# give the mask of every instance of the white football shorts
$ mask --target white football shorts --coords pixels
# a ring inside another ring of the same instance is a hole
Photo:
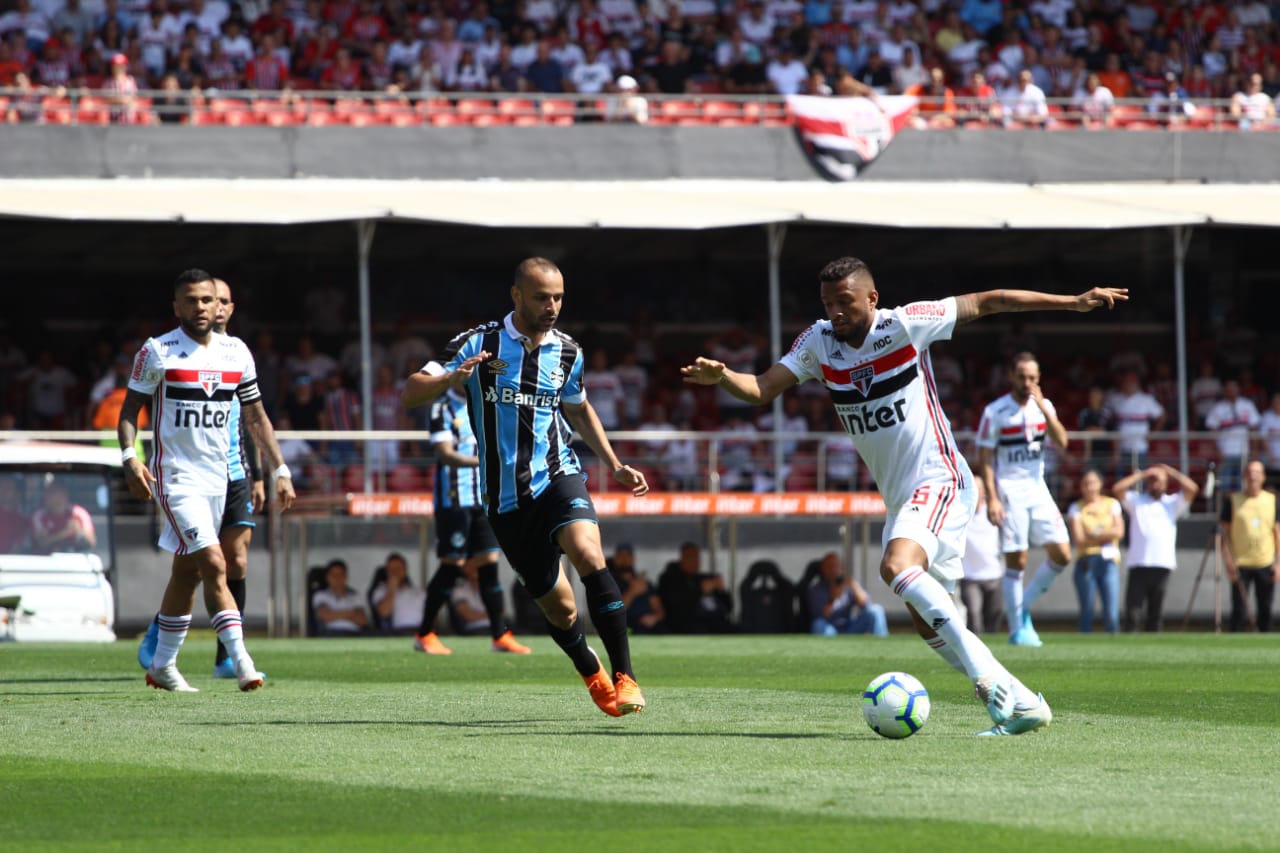
[[[159,547],[176,555],[187,555],[209,547],[220,545],[219,532],[224,511],[226,495],[225,491],[218,495],[183,495],[165,494],[157,497],[157,504],[165,521],[165,526],[159,538]]]
[[[1001,549],[1004,554],[1024,552],[1033,547],[1054,544],[1064,544],[1070,541],[1069,533],[1059,509],[1044,483],[1040,482],[1037,488],[1006,491],[1002,486],[999,493],[1005,509],[1005,517],[1001,527]]]
[[[949,484],[926,484],[916,489],[910,501],[904,506],[888,512],[882,538],[882,547],[886,547],[892,539],[908,539],[920,545],[928,559],[927,571],[949,590],[953,589],[963,575],[962,560],[966,544],[966,531],[976,507],[977,493],[972,485],[959,489]]]

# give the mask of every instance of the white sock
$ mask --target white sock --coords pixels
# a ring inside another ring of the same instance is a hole
[[[926,639],[926,643],[946,661],[950,666],[963,674],[967,674],[965,667],[959,656],[953,648],[940,635],[935,637]]]
[[[893,592],[914,608],[923,620],[945,643],[950,653],[954,653],[969,678],[975,680],[981,676],[993,676],[1007,680],[1011,676],[994,657],[981,639],[967,630],[950,596],[942,585],[920,566],[913,566],[902,572],[892,583]],[[945,659],[949,654],[935,648]]]
[[[1029,612],[1032,606],[1052,585],[1065,567],[1056,565],[1045,559],[1037,569],[1026,589],[1023,608]]]
[[[179,650],[187,635],[192,618],[190,614],[177,616],[158,614],[157,618],[159,630],[156,653],[151,667],[156,670],[175,664]]]
[[[253,667],[244,643],[242,623],[239,611],[233,609],[221,611],[213,615],[211,621],[218,638],[226,649],[229,658],[237,664],[237,670],[241,669],[240,664],[242,660],[248,660],[249,669]]]
[[[1024,591],[1021,571],[1010,569],[1005,572],[1003,579],[1003,590],[1005,609],[1010,634],[1015,633],[1022,625],[1024,607],[1023,602]]]
[[[963,674],[967,674],[964,665],[956,651],[941,635],[926,639],[926,643],[955,669]],[[1022,709],[1034,708],[1038,705],[1038,696],[1027,688],[1018,678],[1010,673],[1008,676],[1011,681],[1015,698],[1015,707]]]

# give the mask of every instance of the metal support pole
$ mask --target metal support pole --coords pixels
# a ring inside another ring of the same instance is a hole
[[[362,220],[357,223],[359,297],[361,372],[362,428],[367,433],[372,430],[372,371],[371,340],[372,330],[369,261],[376,224],[374,220]],[[364,474],[363,487],[365,493],[373,492],[370,444],[367,438],[363,443]]]
[[[1190,469],[1188,431],[1191,426],[1188,407],[1188,382],[1186,344],[1185,261],[1193,230],[1190,226],[1176,225],[1172,229],[1174,252],[1175,341],[1176,347],[1178,397],[1177,401],[1180,430],[1179,443],[1180,470],[1186,471]]]
[[[768,223],[766,227],[768,248],[771,364],[777,364],[782,355],[780,281],[780,260],[787,227],[784,223]],[[782,443],[775,440],[773,444],[774,490],[780,492],[784,490],[785,484],[783,474],[784,459]],[[774,399],[772,406],[774,431],[780,430],[783,416],[783,400],[781,396]]]

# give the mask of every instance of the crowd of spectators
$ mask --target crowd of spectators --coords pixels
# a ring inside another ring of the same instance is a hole
[[[1046,120],[1045,97],[1068,99],[1096,121],[1106,121],[1114,99],[1145,98],[1152,112],[1180,116],[1202,99],[1232,99],[1232,113],[1247,122],[1270,122],[1280,87],[1280,35],[1275,6],[1260,0],[1170,3],[1153,0],[962,0],[686,0],[280,0],[3,0],[0,16],[0,87],[14,87],[4,117],[10,121],[30,120],[32,89],[106,88],[116,100],[113,117],[127,122],[129,100],[138,89],[166,90],[177,104],[190,93],[287,90],[368,91],[421,95],[434,92],[649,93],[816,94],[916,94],[936,99],[921,123],[946,126],[956,97],[1033,124]]]
[[[658,489],[706,490],[712,457],[721,490],[772,491],[778,478],[792,490],[871,488],[849,437],[841,430],[824,387],[808,382],[785,394],[778,422],[771,408],[744,407],[734,398],[680,382],[677,368],[703,352],[747,372],[767,368],[768,342],[744,328],[731,328],[708,340],[660,337],[651,323],[639,322],[624,339],[581,330],[589,359],[583,383],[606,429],[633,431],[629,439],[616,442],[625,456],[642,467]],[[1110,354],[1056,354],[1022,326],[1012,325],[994,345],[961,350],[957,341],[931,348],[938,393],[957,431],[964,435],[975,429],[981,408],[1007,390],[1007,356],[1026,349],[1041,354],[1044,392],[1055,404],[1068,429],[1085,433],[1085,438],[1048,460],[1052,479],[1071,489],[1082,466],[1096,467],[1111,479],[1155,461],[1177,461],[1178,445],[1167,433],[1178,430],[1177,387],[1170,362],[1118,337]],[[118,341],[102,338],[85,354],[49,348],[30,353],[0,331],[0,430],[102,429],[109,443],[133,354],[155,329],[137,327]],[[1188,390],[1191,430],[1203,436],[1192,447],[1193,460],[1218,462],[1220,476],[1233,483],[1244,457],[1255,452],[1280,472],[1280,362],[1251,345],[1251,336],[1238,327],[1234,340],[1196,342]],[[298,334],[282,349],[270,329],[260,328],[248,338],[257,362],[260,389],[277,429],[307,431],[359,430],[363,426],[359,342],[334,331]],[[409,492],[430,485],[431,451],[425,441],[374,441],[367,459],[358,441],[285,438],[281,447],[303,490],[335,493],[362,481],[365,461],[375,470],[377,488]],[[426,409],[404,412],[399,403],[399,383],[436,354],[433,344],[403,319],[372,342],[374,430],[425,430]],[[669,438],[671,431],[716,432],[715,439]],[[781,433],[782,469],[778,472],[771,433]],[[580,448],[590,476],[596,473],[585,448]]]

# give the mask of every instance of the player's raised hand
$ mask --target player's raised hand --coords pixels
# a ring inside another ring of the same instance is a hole
[[[723,377],[726,365],[722,362],[702,357],[698,357],[693,364],[681,368],[681,373],[686,383],[704,385],[717,385]]]
[[[463,361],[453,372],[450,377],[450,385],[455,387],[461,385],[471,378],[476,367],[481,363],[489,358],[491,354],[485,350]]]
[[[140,499],[149,500],[153,498],[152,484],[156,482],[155,478],[147,468],[135,458],[127,461],[124,466],[125,481],[131,496]]]
[[[1108,309],[1114,308],[1116,303],[1129,300],[1128,288],[1094,287],[1089,291],[1077,297],[1077,305],[1075,310],[1082,312],[1088,312],[1105,305]]]
[[[614,479],[620,484],[631,489],[633,495],[638,497],[649,493],[650,487],[644,474],[628,465],[623,465],[614,472]]]

